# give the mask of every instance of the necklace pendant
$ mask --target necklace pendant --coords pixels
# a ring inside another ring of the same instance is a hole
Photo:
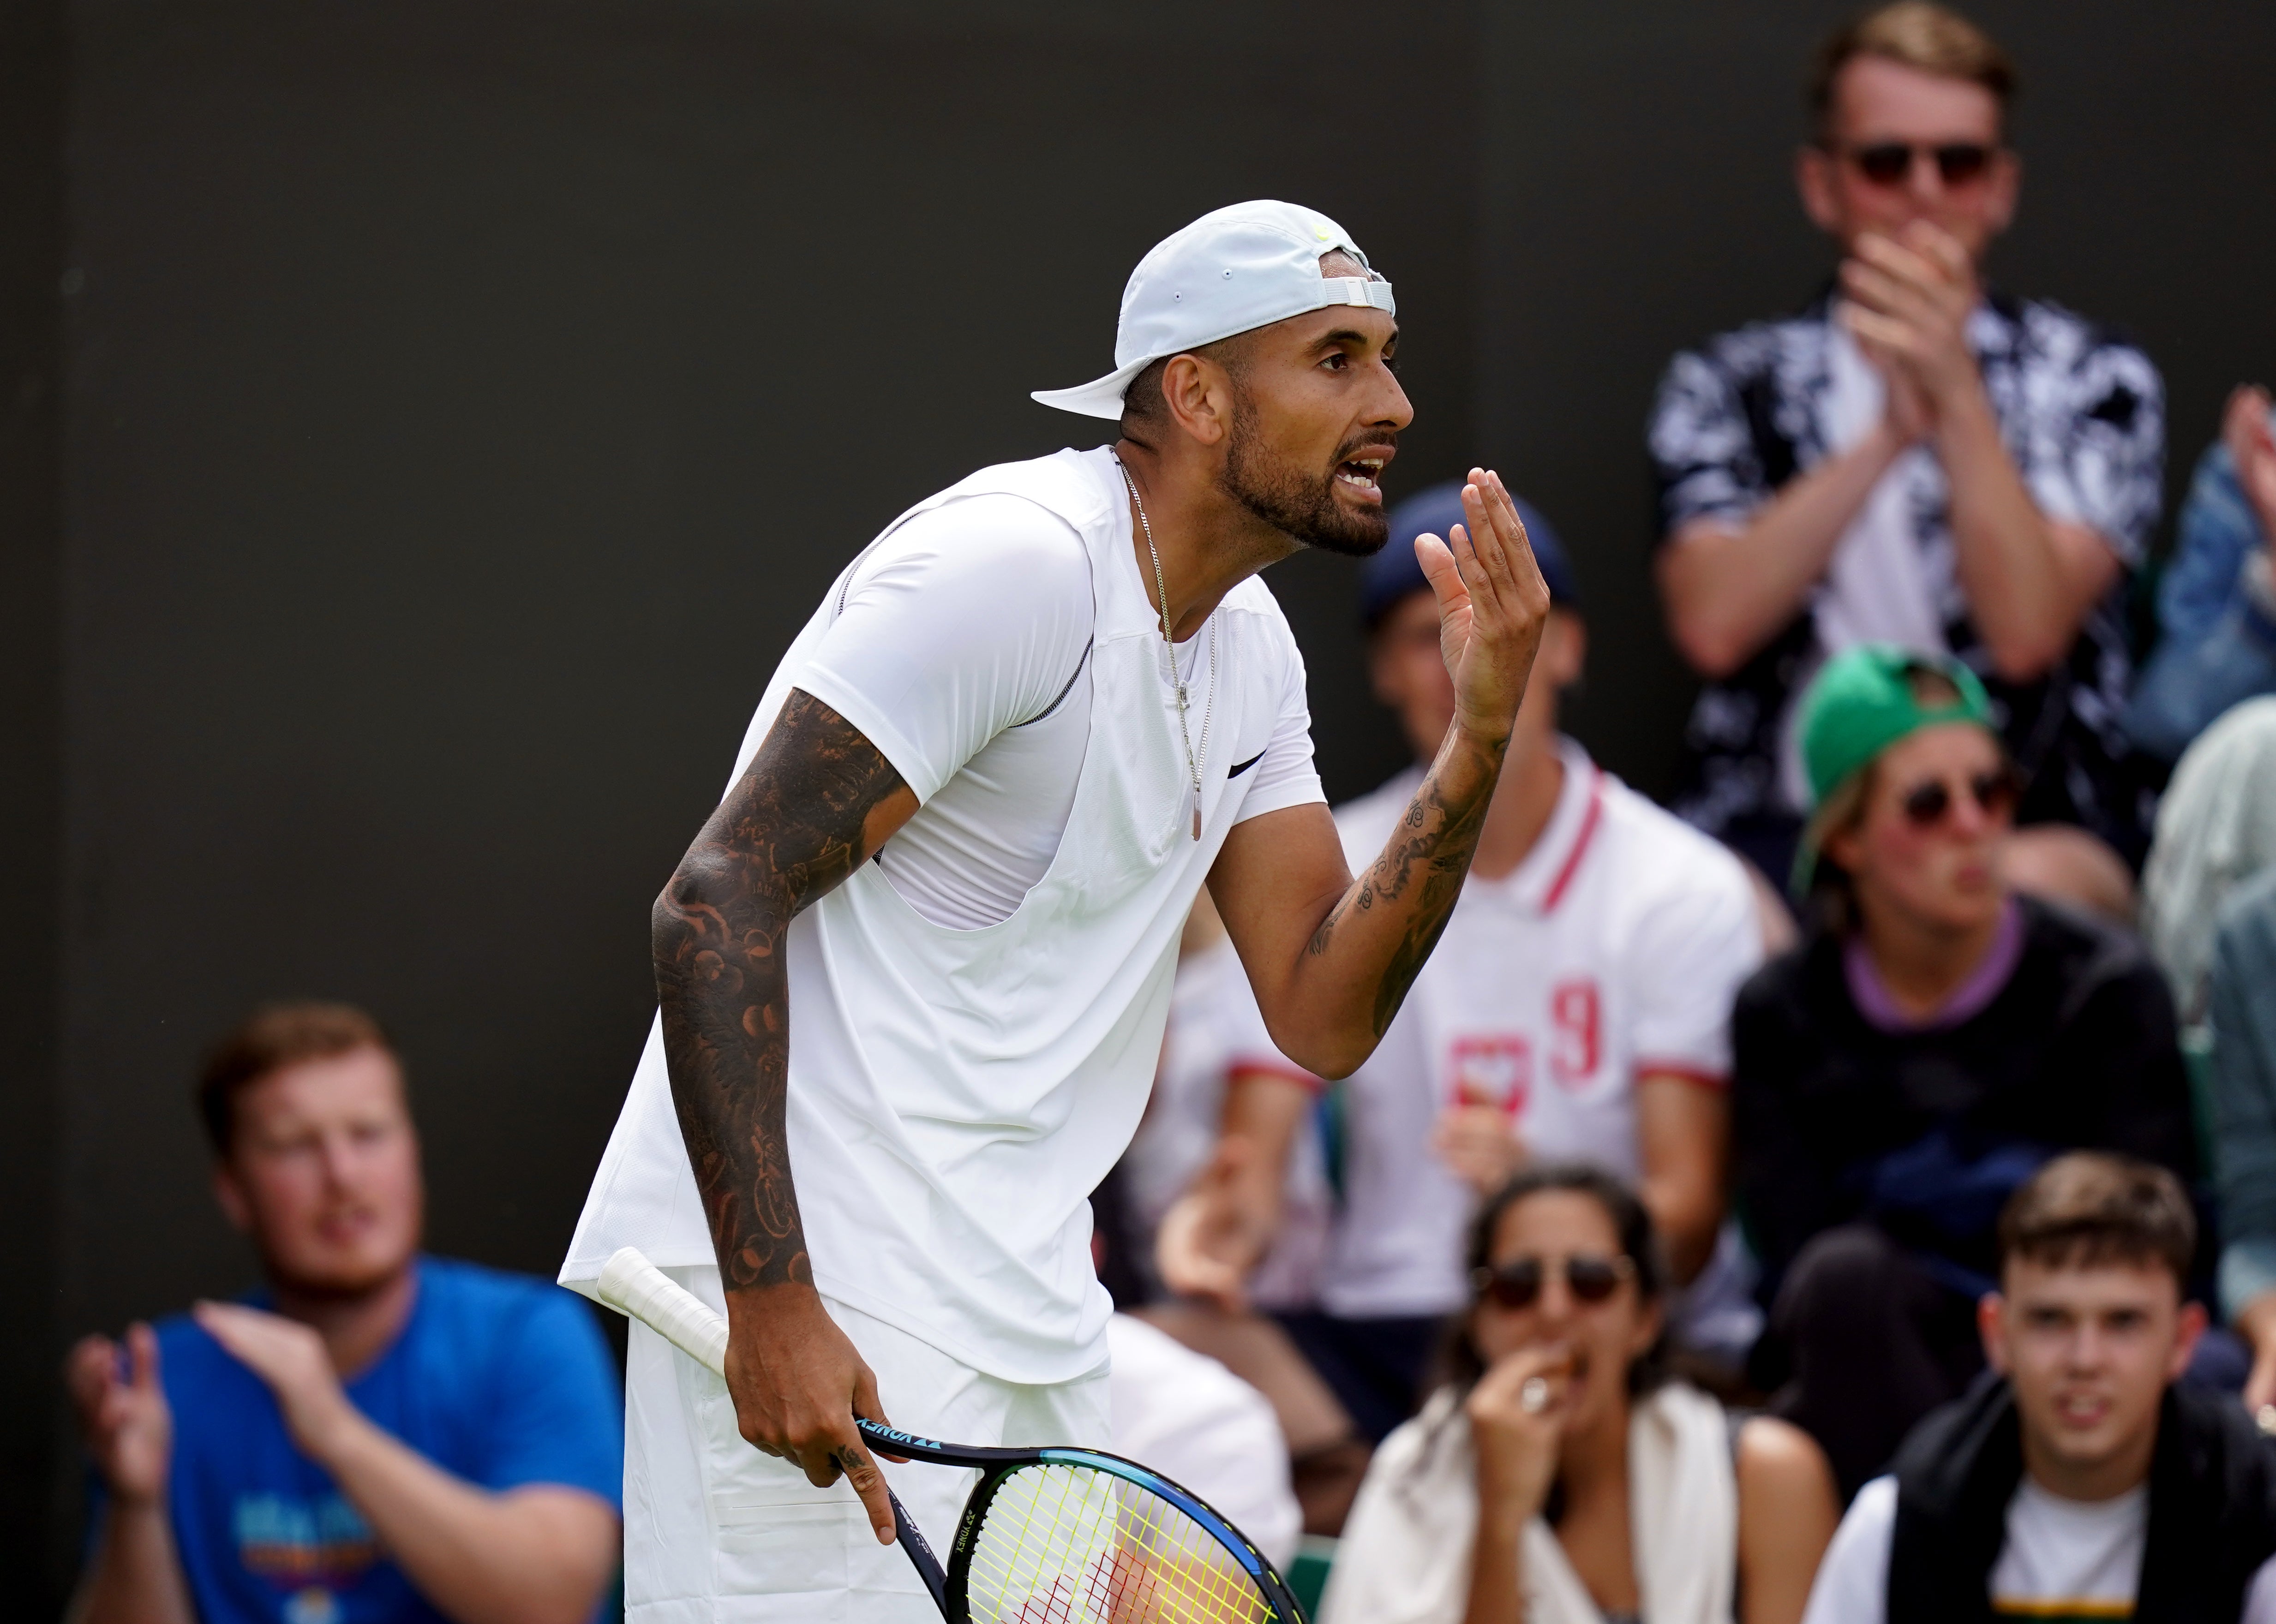
[[[1201,797],[1199,790],[1195,789],[1193,801],[1191,831],[1193,839],[1198,842],[1202,836],[1202,817]]]

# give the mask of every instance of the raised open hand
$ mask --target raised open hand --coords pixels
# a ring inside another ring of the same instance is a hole
[[[1460,495],[1468,524],[1454,525],[1446,540],[1425,533],[1415,540],[1415,554],[1437,599],[1441,618],[1442,651],[1456,691],[1456,725],[1496,742],[1507,738],[1524,693],[1549,611],[1549,594],[1513,502],[1498,474],[1474,467]]]
[[[159,1354],[156,1337],[148,1325],[137,1323],[128,1330],[125,1349],[102,1335],[86,1337],[73,1348],[65,1363],[65,1380],[77,1412],[86,1447],[112,1497],[121,1504],[148,1503],[163,1496],[171,1462],[171,1415],[159,1377]],[[121,1377],[122,1350],[126,1369]]]

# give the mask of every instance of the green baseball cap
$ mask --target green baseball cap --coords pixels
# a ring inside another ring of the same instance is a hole
[[[1893,645],[1875,643],[1854,646],[1832,658],[1818,672],[1802,699],[1799,728],[1801,752],[1815,808],[1822,808],[1832,795],[1891,745],[1923,728],[1956,721],[1971,722],[1996,734],[1989,697],[1976,674],[1949,654],[1926,654]],[[1792,881],[1796,895],[1807,889],[1824,832],[1814,817],[1803,835]],[[1952,703],[1924,705],[1916,695],[1914,679],[1923,675],[1940,678],[1956,691]]]

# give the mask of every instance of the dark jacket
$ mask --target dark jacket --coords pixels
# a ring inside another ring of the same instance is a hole
[[[2255,1572],[2276,1550],[2276,1451],[2230,1395],[2177,1385],[2165,1394],[2149,1483],[2149,1522],[2135,1612],[2136,1624],[2220,1624],[2239,1619]],[[2020,1425],[2007,1382],[1988,1378],[1967,1396],[1931,1414],[1911,1433],[1897,1456],[1898,1506],[1889,1560],[1887,1624],[1969,1624],[1992,1620],[1989,1580],[2004,1545],[2007,1508],[2022,1477]]]
[[[2169,991],[2134,937],[2081,915],[2022,898],[2023,953],[2008,983],[1984,1009],[1946,1031],[1890,1033],[1869,1025],[1854,1003],[1843,971],[1841,940],[1825,931],[1757,972],[1741,991],[1734,1015],[1735,1133],[1744,1217],[1764,1270],[1766,1303],[1799,1249],[1826,1227],[1871,1218],[1942,1276],[1996,1274],[1994,1224],[2007,1194],[2047,1156],[2082,1147],[2120,1151],[2164,1165],[2190,1183],[2196,1161],[2191,1102]]]

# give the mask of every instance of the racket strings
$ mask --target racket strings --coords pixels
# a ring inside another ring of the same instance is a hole
[[[1248,1571],[1204,1527],[1176,1506],[1138,1484],[1093,1469],[1057,1464],[1020,1469],[999,1486],[978,1531],[967,1574],[968,1613],[975,1624],[1283,1624]]]

